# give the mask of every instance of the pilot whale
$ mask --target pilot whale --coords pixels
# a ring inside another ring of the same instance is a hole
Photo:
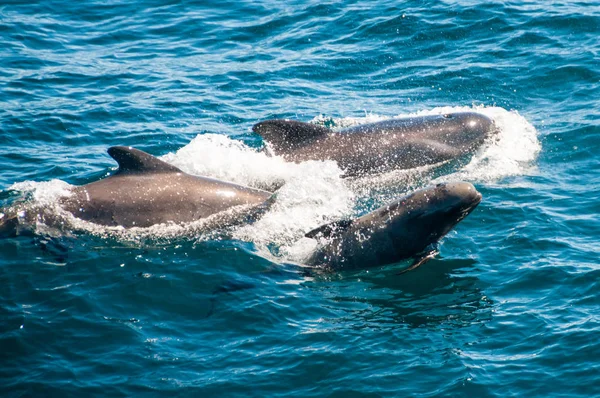
[[[435,164],[462,157],[471,153],[483,143],[485,139],[497,130],[493,121],[484,115],[474,112],[460,112],[447,114],[393,119],[350,127],[337,132],[322,126],[303,122],[279,119],[263,121],[254,125],[252,129],[263,138],[274,155],[282,156],[286,161],[301,162],[312,160],[334,160],[348,177],[385,172],[396,169],[406,169]]]
[[[261,209],[268,205],[273,194],[265,191],[205,177],[191,175],[145,152],[131,147],[116,146],[108,149],[109,155],[117,161],[119,168],[114,174],[104,179],[74,188],[71,195],[61,199],[61,206],[78,218],[94,223],[107,226],[146,227],[163,223],[182,223],[202,219],[231,208],[243,209],[242,215],[248,214]]]
[[[474,210],[481,201],[482,196],[472,184],[464,182],[439,184],[416,191],[359,218],[339,221],[322,226],[307,233],[306,237],[315,239],[320,242],[315,251],[309,255],[304,264],[310,266],[316,266],[331,270],[360,269],[395,263],[402,260],[416,257],[416,261],[409,269],[415,268],[424,262],[426,249],[437,242],[444,236],[458,223]]]
[[[118,170],[108,177],[85,185],[73,187],[67,195],[60,198],[58,202],[60,207],[80,219],[104,226],[139,227],[149,227],[156,224],[173,223],[178,224],[201,220],[220,213],[222,217],[214,220],[214,225],[222,226],[252,221],[269,208],[275,197],[273,193],[211,178],[187,174],[178,168],[138,149],[122,146],[115,146],[108,149],[108,153],[118,164]],[[62,222],[55,214],[46,212],[34,206],[30,209],[21,205],[4,209],[0,208],[0,237],[12,237],[33,232],[30,227],[38,221],[51,225]]]

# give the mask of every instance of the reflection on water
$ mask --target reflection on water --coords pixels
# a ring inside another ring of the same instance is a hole
[[[492,302],[481,289],[479,280],[469,275],[469,271],[475,264],[474,260],[460,259],[444,259],[436,258],[417,269],[398,276],[398,267],[388,267],[346,275],[339,274],[321,275],[310,286],[332,301],[331,307],[341,313],[339,318],[329,320],[331,323],[361,328],[393,328],[433,326],[462,327],[490,319]]]

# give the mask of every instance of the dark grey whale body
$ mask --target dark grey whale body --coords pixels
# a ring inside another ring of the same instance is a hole
[[[71,196],[62,199],[61,204],[64,209],[81,219],[106,226],[145,227],[168,222],[179,223],[195,221],[238,206],[243,209],[243,216],[267,205],[272,194],[268,192],[210,178],[190,175],[171,165],[145,152],[129,147],[118,146],[109,148],[108,152],[119,164],[118,171],[107,178],[74,188]]]
[[[472,211],[481,202],[481,195],[471,183],[459,182],[442,184],[419,190],[354,220],[345,220],[322,226],[306,234],[307,238],[317,238],[321,243],[313,253],[304,261],[305,265],[322,267],[333,270],[360,269],[399,262],[404,259],[422,255],[425,249],[446,235],[452,228]]]
[[[273,153],[289,161],[300,162],[311,160],[334,160],[347,176],[355,176],[383,172],[395,169],[407,169],[434,164],[464,156],[471,153],[483,143],[496,129],[492,120],[481,114],[473,112],[463,112],[439,115],[392,119],[379,122],[360,125],[335,132],[327,128],[313,124],[287,120],[271,120],[260,122],[253,126],[253,131],[259,134],[268,144]]]
[[[317,239],[320,243],[317,248],[303,261],[302,274],[306,276],[313,276],[312,271],[338,271],[362,269],[391,264],[410,258],[415,258],[413,264],[398,273],[403,273],[418,267],[431,258],[436,252],[425,253],[425,250],[444,236],[458,223],[477,207],[482,197],[472,184],[462,182],[441,184],[416,191],[361,217],[351,220],[343,220],[321,226],[307,233],[305,237]],[[214,305],[218,294],[255,287],[259,284],[245,280],[229,282],[214,290],[208,317],[214,312]],[[283,269],[273,268],[265,273],[281,275]]]

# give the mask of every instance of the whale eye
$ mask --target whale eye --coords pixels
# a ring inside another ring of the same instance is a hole
[[[454,116],[451,114],[445,114],[441,116],[444,118],[447,119],[452,119]]]

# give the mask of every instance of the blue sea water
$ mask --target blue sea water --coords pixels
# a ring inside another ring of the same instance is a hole
[[[191,173],[206,175],[265,189],[283,185],[271,210],[255,223],[232,229],[226,236],[202,233],[193,224],[130,231],[97,227],[74,219],[63,229],[37,223],[34,233],[0,240],[0,395],[5,396],[356,396],[583,397],[600,396],[600,115],[600,7],[596,1],[549,2],[535,1],[308,1],[266,2],[52,1],[25,2],[5,0],[0,5],[0,206],[20,206],[26,212],[58,212],[56,199],[66,188],[103,178],[116,167],[105,151],[111,145],[131,145],[157,155]],[[394,117],[475,109],[493,118],[501,131],[463,166],[441,172],[423,169],[345,181],[333,162],[288,163],[261,153],[262,140],[250,130],[257,121],[282,117],[339,127]],[[359,214],[415,188],[435,182],[460,180],[472,181],[484,196],[481,205],[439,244],[439,257],[403,276],[394,265],[349,273],[307,274],[293,265],[312,248],[303,233],[325,222]]]

